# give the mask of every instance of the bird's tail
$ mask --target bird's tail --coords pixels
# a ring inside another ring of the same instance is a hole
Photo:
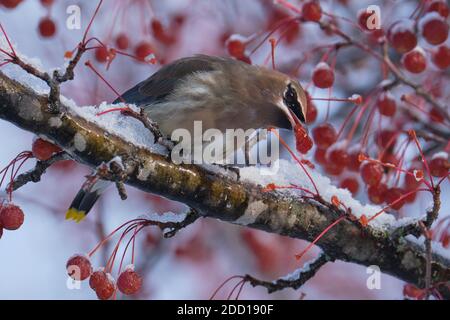
[[[110,184],[110,182],[108,181],[92,178],[94,177],[89,177],[77,194],[66,213],[66,220],[73,220],[77,222],[82,221],[93,207],[97,200]]]

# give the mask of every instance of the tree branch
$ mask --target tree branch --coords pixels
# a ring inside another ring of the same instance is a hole
[[[94,168],[116,157],[120,157],[127,177],[125,182],[146,192],[155,193],[186,204],[203,216],[217,219],[299,239],[313,240],[338,217],[337,213],[314,200],[302,199],[279,192],[263,192],[261,186],[212,173],[198,166],[192,165],[175,165],[166,157],[134,145],[110,132],[106,132],[97,125],[71,113],[67,106],[62,105],[59,114],[48,113],[46,97],[38,95],[30,89],[10,79],[0,72],[0,118],[12,123],[23,129],[48,138],[64,149],[76,160]],[[401,237],[394,240],[388,232],[365,227],[347,219],[342,221],[322,237],[317,243],[330,259],[337,259],[367,266],[376,265],[384,272],[423,288],[425,284],[425,276],[428,256],[423,248]],[[432,283],[448,282],[450,278],[450,261],[445,257],[433,252],[431,262]]]
[[[297,289],[299,288],[309,280],[315,276],[319,269],[332,260],[325,253],[321,253],[317,258],[310,262],[306,263],[304,267],[293,274],[273,281],[265,281],[254,278],[253,276],[247,275],[244,277],[244,281],[249,282],[253,287],[260,286],[265,287],[268,291],[270,293],[288,288]]]

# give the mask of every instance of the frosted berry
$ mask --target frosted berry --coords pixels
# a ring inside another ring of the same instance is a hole
[[[1,0],[0,3],[0,4],[9,9],[13,9],[17,7],[23,0]]]
[[[100,300],[106,300],[110,299],[113,295],[116,289],[116,285],[114,280],[111,275],[106,273],[102,270],[98,270],[93,273],[92,274],[89,280],[89,284],[92,289],[96,292],[97,296]]]
[[[328,123],[324,123],[324,124],[319,125],[312,130],[314,140],[317,146],[322,149],[326,149],[332,145],[337,139],[337,135],[336,131],[332,125]]]
[[[237,35],[233,35],[227,40],[225,44],[226,44],[227,50],[230,56],[237,58],[241,58],[241,57],[245,56],[245,52],[246,46],[244,42],[244,39]]]
[[[129,40],[128,36],[122,33],[117,36],[115,41],[117,48],[121,50],[125,50],[129,48]]]
[[[41,161],[45,161],[51,158],[52,155],[61,151],[61,148],[47,141],[40,138],[38,138],[33,142],[32,147],[32,152],[34,157]]]
[[[296,142],[296,148],[300,153],[305,154],[312,148],[313,144],[312,140],[311,139],[308,135],[306,131],[301,125],[297,125],[294,130],[295,134]]]
[[[0,212],[0,224],[4,229],[9,230],[16,230],[20,228],[24,221],[24,214],[22,210],[18,206],[11,203],[7,204],[5,204],[1,207]]]
[[[327,162],[324,166],[324,168],[325,172],[329,175],[335,176],[339,176],[344,170],[344,167],[337,165],[336,164],[331,162]]]
[[[415,189],[422,183],[423,179],[419,179],[419,174],[418,176],[417,172],[421,171],[423,176],[423,171],[417,168],[418,167],[413,167],[409,169],[408,168],[408,172],[412,174],[407,174],[405,175],[404,188],[407,190],[413,190]]]
[[[117,286],[118,288],[123,294],[130,295],[134,294],[139,291],[142,285],[142,279],[139,274],[135,272],[132,266],[128,266],[126,270],[121,273],[117,281]]]
[[[396,51],[400,53],[404,53],[409,51],[416,47],[417,43],[417,38],[415,34],[415,29],[414,31],[415,26],[414,21],[410,20],[400,20],[391,25],[388,31],[387,36],[390,44]]]
[[[396,110],[396,102],[393,96],[390,92],[384,92],[379,95],[377,102],[377,106],[380,113],[381,114],[388,117],[392,117],[395,114]]]
[[[443,154],[438,154],[433,157],[431,161],[429,161],[429,167],[431,174],[435,177],[444,177],[448,175],[450,167],[450,164],[448,160],[448,156],[449,155],[445,156],[447,154],[441,153]]]
[[[320,62],[315,68],[313,72],[312,79],[315,86],[319,88],[328,88],[332,86],[334,82],[334,73],[333,71],[327,63],[323,62]]]
[[[443,45],[437,48],[437,50],[433,52],[432,56],[432,60],[434,64],[435,65],[439,68],[441,69],[445,69],[450,66],[450,48],[444,45]]]
[[[92,271],[92,267],[89,258],[84,255],[77,254],[77,255],[72,256],[68,261],[66,265],[66,268],[69,276],[76,280],[77,280],[81,281],[86,279],[91,275]]]
[[[445,1],[441,0],[435,0],[430,3],[427,9],[427,12],[436,12],[444,18],[447,18],[449,14],[449,9]]]
[[[392,208],[396,210],[400,210],[404,205],[405,204],[405,200],[403,199],[395,203],[394,202],[400,199],[403,195],[403,190],[399,188],[394,187],[394,188],[387,189],[389,190],[385,193],[385,202]]]
[[[449,27],[448,23],[436,12],[432,12],[427,14],[421,19],[420,24],[422,35],[428,43],[434,45],[438,45],[446,41],[447,37],[448,37]]]
[[[346,189],[347,189],[354,195],[356,195],[358,193],[359,189],[359,184],[357,179],[352,177],[350,177],[343,179],[340,183],[340,187]]]
[[[358,19],[359,26],[365,31],[371,31],[375,30],[373,28],[372,30],[368,28],[368,20],[371,16],[373,14],[369,11],[365,9],[361,9],[358,13],[357,17]]]
[[[0,224],[0,240],[2,238],[3,234],[3,228]]]
[[[304,20],[309,21],[313,21],[317,22],[321,20],[322,14],[322,10],[320,5],[318,1],[308,1],[303,5],[302,10],[302,16]]]
[[[382,183],[379,184],[374,186],[369,186],[367,193],[370,201],[375,204],[381,204],[385,202],[385,196],[388,189],[386,185]]]
[[[322,165],[326,164],[327,163],[326,156],[326,149],[322,149],[318,148],[315,151],[314,156],[314,160],[318,163]]]
[[[351,147],[348,153],[349,158],[349,162],[348,163],[347,168],[352,171],[359,172],[360,166],[361,166],[361,162],[359,159],[361,152],[360,146],[356,146],[352,148]]]
[[[426,59],[425,54],[423,50],[419,48],[417,48],[405,54],[402,58],[402,62],[406,70],[407,70],[412,73],[420,73],[424,71],[426,67]]]
[[[54,21],[50,18],[47,17],[40,20],[38,27],[40,33],[42,37],[52,37],[55,35],[56,31],[56,25]]]
[[[143,41],[136,46],[135,50],[135,54],[138,59],[142,61],[146,61],[149,56],[153,53],[153,48],[150,43]]]
[[[336,165],[338,166],[345,167],[349,164],[350,159],[348,154],[346,150],[343,146],[331,146],[328,150],[327,155],[328,161],[332,162]]]
[[[368,161],[364,163],[363,163],[360,170],[361,172],[361,176],[364,182],[369,186],[374,186],[379,185],[382,179],[383,175],[383,169],[381,165],[377,163]]]

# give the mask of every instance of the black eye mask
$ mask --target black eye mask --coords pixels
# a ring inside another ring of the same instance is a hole
[[[291,84],[289,84],[287,89],[284,95],[283,100],[285,104],[298,118],[302,123],[305,123],[305,117],[303,114],[300,103],[298,102],[298,98],[296,90],[293,88]]]

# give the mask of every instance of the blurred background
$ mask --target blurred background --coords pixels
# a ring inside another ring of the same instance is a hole
[[[261,65],[271,66],[271,46],[265,35],[294,14],[271,0],[152,0],[105,0],[92,26],[89,37],[96,37],[109,48],[114,47],[139,59],[153,53],[157,63],[151,64],[117,53],[111,62],[105,47],[88,52],[82,61],[90,60],[118,91],[122,92],[148,77],[162,65],[178,58],[198,53],[227,56],[237,47],[230,45],[230,39],[251,40],[242,59]],[[129,198],[122,202],[114,188],[110,188],[86,220],[79,224],[63,220],[66,210],[90,170],[78,164],[69,161],[53,166],[38,184],[29,184],[13,194],[13,201],[20,205],[26,216],[24,225],[16,232],[5,232],[0,242],[0,299],[96,299],[95,294],[84,281],[79,290],[68,290],[65,266],[70,255],[88,252],[110,232],[122,223],[146,213],[183,212],[185,206],[127,187]],[[249,274],[269,280],[290,273],[319,252],[316,247],[300,263],[294,256],[306,247],[306,242],[239,227],[210,219],[202,219],[179,233],[172,239],[162,239],[160,231],[155,228],[146,228],[137,236],[136,269],[145,277],[144,289],[132,299],[207,299],[229,276]],[[36,0],[0,1],[0,21],[19,50],[29,57],[38,57],[46,69],[61,68],[65,62],[65,53],[76,48],[97,5],[97,1]],[[271,35],[279,40],[275,52],[276,68],[299,78],[314,97],[348,97],[355,93],[365,95],[382,80],[382,71],[376,61],[360,51],[350,49],[336,56],[336,80],[332,92],[315,88],[310,84],[312,70],[336,39],[322,31],[315,23],[293,23],[287,29],[285,24]],[[322,268],[314,278],[297,291],[289,289],[269,295],[263,289],[244,286],[240,299],[402,299],[404,282],[382,274],[380,290],[369,290],[366,285],[367,275],[365,267],[336,261]],[[371,46],[376,46],[376,41],[356,28],[357,12],[371,4],[380,4],[383,27],[415,10],[418,1],[334,1],[319,1],[324,11],[335,14],[326,17]],[[117,96],[82,62],[77,68],[75,80],[63,86],[63,94],[81,105],[96,105],[104,101],[113,101]],[[30,150],[34,136],[0,120],[0,168],[4,167],[21,151]],[[331,103],[317,101],[318,117],[314,123],[322,123],[328,110],[330,123],[341,123],[352,107],[349,103]],[[431,200],[426,194],[400,209],[401,216],[416,216],[424,213]],[[117,237],[95,254],[92,261],[96,267],[104,266],[118,238]],[[66,11],[71,4],[80,7],[81,29],[67,29],[66,22],[72,11]],[[443,184],[443,214],[449,209],[448,183]],[[232,281],[218,293],[217,298],[226,298],[237,281]],[[364,203],[369,202],[362,183],[354,196]],[[337,185],[342,180],[342,176],[332,178]],[[31,159],[22,170],[33,167]],[[289,1],[299,7],[303,1]],[[314,161],[312,153],[306,156]]]

